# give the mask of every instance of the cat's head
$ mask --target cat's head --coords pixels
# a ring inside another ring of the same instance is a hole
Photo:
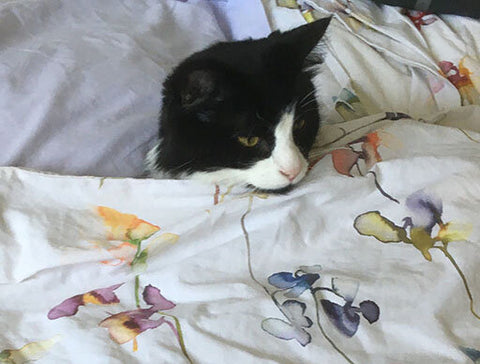
[[[163,105],[160,120],[159,144],[147,155],[147,167],[152,176],[197,179],[218,184],[239,184],[263,190],[276,191],[287,189],[297,183],[305,176],[308,167],[307,158],[319,127],[318,107],[310,75],[306,67],[306,59],[325,32],[330,19],[317,21],[284,33],[274,32],[268,38],[216,44],[191,56],[178,65],[165,81],[163,93]]]

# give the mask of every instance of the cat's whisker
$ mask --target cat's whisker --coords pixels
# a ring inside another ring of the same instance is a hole
[[[301,105],[301,107],[304,107],[314,102],[315,101],[317,101],[316,97],[313,97],[313,98],[309,100],[309,101]]]
[[[171,169],[170,171],[173,172],[178,170],[186,166],[187,166],[193,162],[193,160],[189,160],[191,161],[188,161],[178,166]]]
[[[315,89],[314,89],[310,92],[306,94],[308,95],[306,95],[302,98],[303,99],[299,101],[299,104],[301,104],[301,103],[315,92]]]
[[[305,104],[311,101],[311,100],[316,98],[316,95],[311,95],[307,98],[303,99],[301,103],[298,103],[301,108],[304,104]]]
[[[314,92],[317,90],[313,90],[313,91],[308,93],[306,97],[303,98],[301,102],[299,102],[300,106],[305,104],[309,102],[313,99],[317,100],[317,94]]]

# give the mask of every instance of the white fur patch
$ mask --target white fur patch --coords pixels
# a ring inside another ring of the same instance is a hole
[[[145,169],[149,174],[153,175],[156,173],[155,168],[156,161],[158,158],[159,151],[160,147],[160,140],[153,148],[149,150],[145,158]]]
[[[161,151],[161,139],[154,147],[149,150],[145,158],[144,165],[145,163],[145,171],[147,175],[153,178],[160,179],[169,179],[174,177],[170,171],[158,170],[156,167],[156,162]],[[184,179],[189,178],[187,173],[183,173],[175,175],[175,179]]]
[[[294,142],[293,136],[294,108],[289,111],[285,112],[275,130],[275,146],[270,157],[257,162],[248,169],[237,169],[227,168],[211,172],[196,172],[191,175],[190,178],[210,183],[233,185],[238,184],[247,185],[249,184],[261,189],[280,189],[298,183],[306,174],[308,167],[308,163]]]

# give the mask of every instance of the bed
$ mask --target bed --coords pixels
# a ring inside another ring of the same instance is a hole
[[[0,363],[408,363],[480,363],[480,283],[478,263],[480,248],[480,23],[474,19],[407,12],[395,7],[379,7],[368,1],[301,1],[280,6],[274,1],[181,1],[78,1],[28,0],[0,3],[0,142],[0,327]],[[287,195],[269,195],[194,182],[142,178],[142,157],[155,138],[162,79],[180,58],[215,41],[267,35],[271,29],[287,29],[332,13],[334,17],[322,50],[325,62],[315,82],[325,90],[319,93],[324,121],[312,156],[311,169],[304,182]]]

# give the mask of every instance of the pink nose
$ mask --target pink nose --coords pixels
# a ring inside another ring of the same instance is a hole
[[[282,169],[281,168],[280,173],[288,178],[291,183],[300,173],[301,171],[301,169],[297,167],[298,168],[286,169]]]

